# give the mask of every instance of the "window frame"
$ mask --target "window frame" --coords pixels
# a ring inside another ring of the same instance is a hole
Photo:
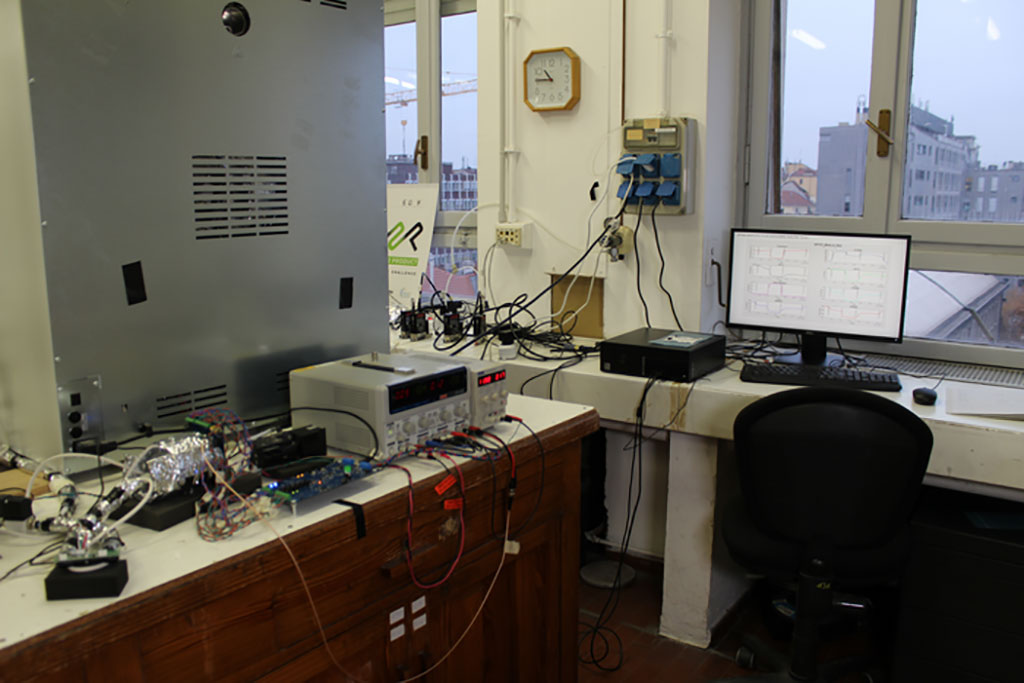
[[[892,231],[911,235],[918,256],[912,256],[911,267],[918,268],[1013,275],[1024,274],[1024,225],[1011,223],[913,220],[901,218],[898,202],[893,202],[889,209],[886,225],[893,226]],[[901,0],[892,3],[876,0],[876,4],[890,4],[901,13],[898,18],[900,47],[896,71],[894,119],[897,123],[894,138],[899,142],[906,139],[909,109],[911,102],[910,84],[917,0]],[[893,172],[889,190],[897,198],[901,192],[902,173]],[[987,264],[980,269],[966,264],[978,264],[978,250],[987,250],[987,256],[981,260]],[[894,147],[893,164],[902,151]]]
[[[781,113],[775,111],[774,102],[781,107],[782,95],[775,86],[785,58],[785,0],[771,0],[767,2],[751,2],[750,9],[753,15],[754,44],[749,67],[752,71],[748,141],[747,167],[743,177],[748,178],[746,226],[832,232],[878,232],[874,227],[885,222],[887,200],[879,204],[879,198],[885,198],[888,192],[890,164],[873,153],[867,155],[864,194],[864,213],[861,217],[800,215],[799,225],[792,225],[792,215],[766,213],[770,182],[781,183],[769,177],[769,158],[775,156],[776,173],[780,173],[782,161],[778,135],[772,148],[772,127],[781,127]],[[894,62],[897,55],[892,41],[898,32],[894,5],[887,2],[875,2],[875,40],[872,46],[871,89],[868,102],[893,99],[884,95],[895,91],[895,73],[886,78],[882,65]],[[876,117],[877,107],[871,107],[871,118]],[[887,46],[880,55],[880,46]],[[877,36],[881,29],[882,40]]]
[[[740,216],[744,227],[861,233],[909,234],[912,238],[911,269],[972,272],[1016,276],[1024,274],[1024,225],[1010,223],[921,220],[901,217],[906,204],[904,172],[918,152],[915,148],[908,149],[911,69],[917,0],[876,0],[871,57],[871,79],[868,101],[870,121],[877,122],[880,108],[893,111],[891,137],[895,140],[886,159],[876,154],[877,135],[869,130],[864,195],[864,208],[862,217],[772,214],[766,212],[771,184],[780,185],[782,160],[778,136],[772,137],[772,129],[781,127],[782,106],[781,77],[785,54],[785,0],[751,1],[747,6],[753,39],[748,62],[750,90],[748,97],[746,152],[743,156],[743,196],[739,201],[746,211]],[[1024,351],[1018,349],[919,339],[905,339],[901,345],[850,341],[843,346],[865,351],[1024,368]],[[774,157],[776,178],[771,178],[769,160]]]
[[[416,27],[417,53],[417,123],[416,142],[424,132],[429,138],[427,159],[428,169],[418,169],[418,181],[442,183],[441,127],[441,17],[477,11],[477,0],[384,0],[384,27],[413,22]],[[433,246],[451,248],[454,229],[461,219],[456,247],[476,246],[477,215],[475,211],[466,216],[464,211],[443,211],[438,209]]]

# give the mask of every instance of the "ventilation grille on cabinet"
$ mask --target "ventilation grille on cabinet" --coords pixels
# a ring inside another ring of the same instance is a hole
[[[195,155],[192,159],[193,190],[196,240],[225,238],[282,235],[289,233],[287,157],[267,156]]]
[[[227,385],[220,385],[157,398],[156,403],[157,419],[186,414],[201,409],[228,403],[227,393]]]
[[[348,6],[347,0],[320,0],[320,5],[327,7],[343,10],[347,10]],[[299,0],[308,4],[311,4],[311,0]]]
[[[290,371],[285,371],[275,373],[275,379],[274,384],[276,391],[285,395],[286,397],[290,395],[290,390],[289,377]]]
[[[912,375],[921,375],[934,378],[942,377],[946,379],[1019,388],[1024,387],[1024,371],[1017,369],[975,364],[942,361],[869,353],[864,356],[872,366],[889,368]]]

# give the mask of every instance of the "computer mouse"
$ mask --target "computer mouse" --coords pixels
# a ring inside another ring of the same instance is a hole
[[[926,387],[918,387],[913,390],[912,394],[914,403],[925,405],[934,405],[937,399],[937,392],[933,389]]]

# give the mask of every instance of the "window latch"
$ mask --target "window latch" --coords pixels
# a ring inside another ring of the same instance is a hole
[[[878,138],[876,152],[878,157],[887,157],[889,154],[889,148],[896,143],[890,135],[891,123],[891,109],[881,109],[878,113],[878,124],[873,123],[870,119],[865,119],[865,124],[873,131],[877,134]]]
[[[428,135],[422,135],[417,142],[414,151],[414,163],[418,162],[421,169],[426,171],[428,168]]]

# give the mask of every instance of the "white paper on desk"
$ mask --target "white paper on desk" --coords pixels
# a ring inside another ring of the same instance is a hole
[[[1024,420],[1024,390],[986,385],[960,384],[949,384],[945,390],[946,413],[954,414],[973,415]]]

